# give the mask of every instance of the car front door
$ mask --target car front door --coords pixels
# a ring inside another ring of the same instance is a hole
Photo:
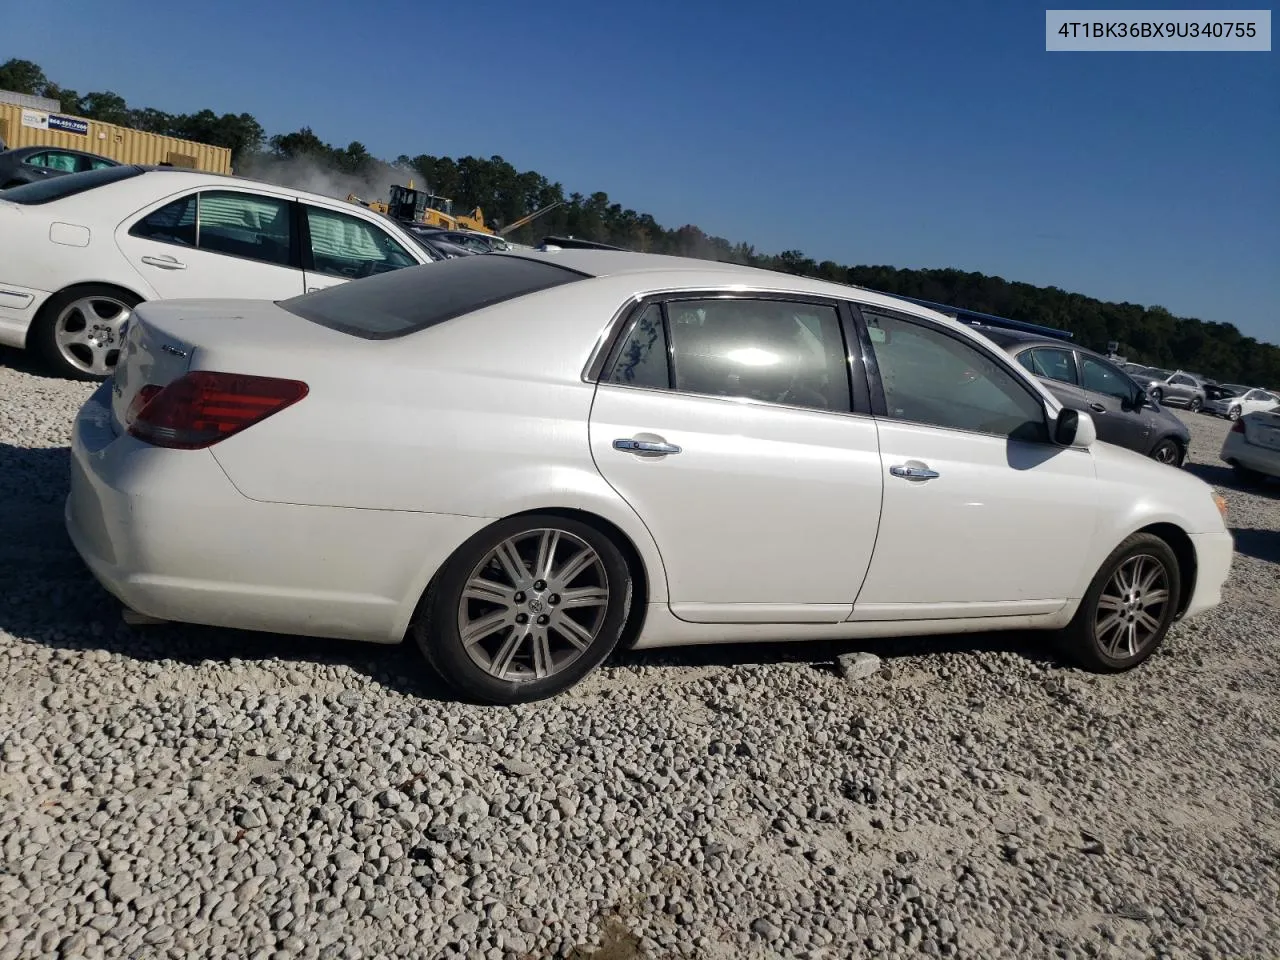
[[[1079,364],[1082,388],[1089,402],[1088,410],[1094,420],[1098,437],[1103,441],[1132,449],[1145,454],[1150,446],[1152,424],[1147,407],[1138,407],[1136,400],[1139,388],[1115,366],[1092,356],[1080,353]]]
[[[420,258],[410,253],[408,248],[379,225],[363,217],[323,207],[304,201],[302,223],[305,233],[304,265],[308,293],[344,282],[419,264],[426,259],[425,255]]]
[[[123,222],[116,231],[118,246],[132,265],[161,298],[218,298],[283,299],[303,293],[303,278],[291,199],[245,190],[205,189],[189,192],[156,204]]]
[[[672,614],[690,622],[839,622],[848,618],[876,542],[882,490],[875,422],[867,409],[855,414],[843,327],[849,316],[837,302],[742,295],[653,300],[637,307],[600,377],[590,417],[590,446],[600,473],[647,525],[663,557]]]
[[[869,572],[854,607],[854,619],[914,619],[1042,614],[1057,611],[1078,585],[1097,518],[1094,461],[1089,451],[1050,443],[1044,401],[1001,354],[989,351],[961,333],[924,319],[866,306],[861,308],[863,352],[875,358],[872,399],[877,416],[884,481],[884,497],[880,527]]]
[[[1030,372],[1066,407],[1091,413],[1088,397],[1078,384],[1078,373],[1074,350],[1066,348],[1040,346],[1028,348],[1014,355],[1019,364]]]
[[[1165,390],[1165,398],[1181,406],[1189,405],[1195,389],[1194,381],[1182,374],[1176,374],[1169,378],[1168,384]]]

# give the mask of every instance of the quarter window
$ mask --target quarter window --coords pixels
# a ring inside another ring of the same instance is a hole
[[[362,219],[333,211],[307,206],[306,213],[311,241],[311,251],[315,271],[332,276],[350,279],[365,277],[419,264],[402,246],[383,230]]]
[[[170,203],[152,212],[135,224],[130,231],[131,235],[142,238],[194,247],[196,243],[196,225],[197,197],[193,194]]]
[[[1036,376],[1071,384],[1077,383],[1077,372],[1074,354],[1068,350],[1052,348],[1033,348],[1018,355],[1018,362]]]
[[[1000,364],[975,347],[937,328],[863,307],[889,417],[936,426],[1001,436],[1016,440],[1047,442],[1048,434],[1043,403]]]
[[[1135,390],[1131,381],[1116,369],[1093,358],[1086,356],[1082,358],[1082,386],[1087,390],[1128,401],[1133,397]]]
[[[645,308],[635,323],[621,347],[606,382],[635,386],[666,389],[670,387],[668,355],[668,346],[661,306],[654,302]]]

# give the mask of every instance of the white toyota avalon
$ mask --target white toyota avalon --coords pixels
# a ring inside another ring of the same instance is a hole
[[[1090,417],[1064,409],[1000,349],[936,312],[861,289],[730,265],[628,253],[570,250],[461,258],[278,301],[152,301],[137,307],[115,373],[82,408],[75,425],[67,528],[85,563],[126,607],[149,618],[388,643],[411,639],[461,696],[510,704],[564,691],[599,665],[615,647],[1031,629],[1054,631],[1071,657],[1094,671],[1131,669],[1149,657],[1174,622],[1217,605],[1233,553],[1222,501],[1198,478],[1097,440]]]

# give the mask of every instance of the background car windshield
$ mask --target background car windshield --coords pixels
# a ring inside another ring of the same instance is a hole
[[[144,172],[139,166],[121,165],[65,175],[57,178],[39,181],[0,191],[0,200],[26,205],[42,204],[80,193],[104,185],[139,175]]]
[[[587,275],[558,265],[508,255],[475,257],[468,256],[396,271],[280,301],[279,306],[314,323],[367,339],[388,339],[406,335],[475,310],[587,277]]]

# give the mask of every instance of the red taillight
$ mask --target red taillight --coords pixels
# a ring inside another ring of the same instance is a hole
[[[140,388],[131,402],[126,414],[126,425],[132,424],[140,412],[163,388],[154,384],[146,384]]]
[[[161,388],[149,385],[138,392],[140,398],[144,391],[152,391],[140,404],[136,401],[130,407],[139,406],[128,429],[131,435],[154,445],[173,448],[194,449],[210,446],[260,421],[305,397],[309,389],[306,383],[293,380],[196,370]]]
[[[1238,419],[1232,424],[1229,432],[1236,433],[1245,433],[1245,426],[1242,420]]]

